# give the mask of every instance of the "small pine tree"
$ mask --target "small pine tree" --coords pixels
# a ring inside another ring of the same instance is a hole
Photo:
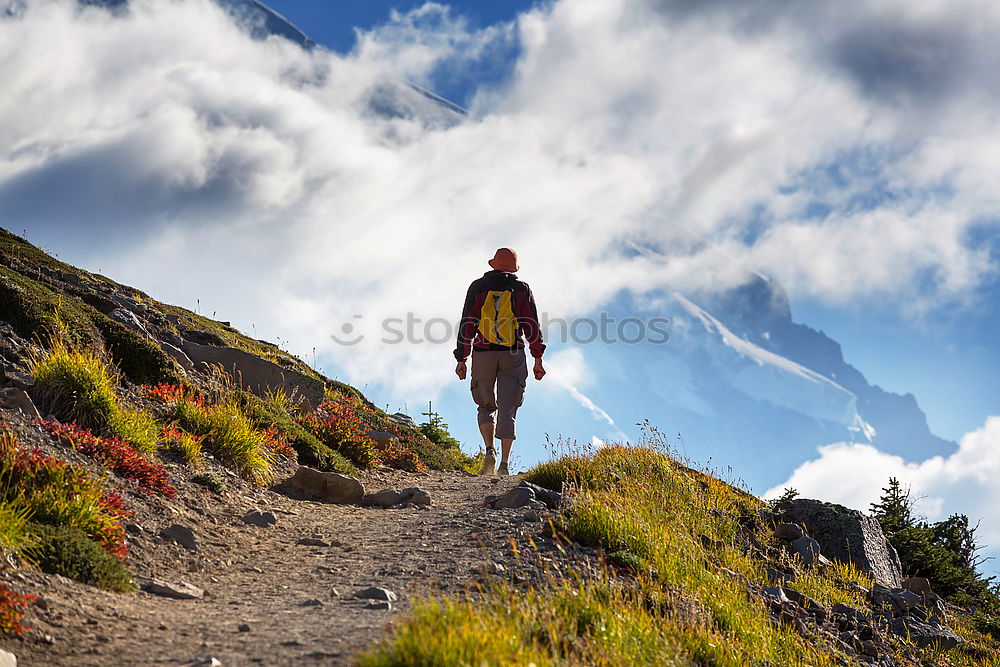
[[[786,502],[793,500],[800,496],[799,492],[796,488],[792,487],[787,487],[783,489],[783,490],[781,495],[775,499],[774,503],[777,505]]]
[[[871,514],[879,523],[887,535],[892,535],[914,524],[912,512],[914,502],[911,497],[909,488],[903,489],[897,478],[891,476],[888,487],[883,488],[883,494],[878,503],[871,503]]]
[[[419,427],[422,433],[430,440],[441,447],[459,449],[461,445],[448,431],[448,424],[444,422],[440,414],[434,411],[431,401],[428,402],[428,411],[421,414],[427,417],[427,421],[419,425]]]

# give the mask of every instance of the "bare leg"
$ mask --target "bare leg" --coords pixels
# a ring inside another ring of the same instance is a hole
[[[495,424],[493,423],[480,423],[480,431],[484,441],[487,450],[494,450],[495,448],[494,440]]]
[[[507,465],[514,441],[513,438],[501,438],[501,456],[502,454],[501,463]]]

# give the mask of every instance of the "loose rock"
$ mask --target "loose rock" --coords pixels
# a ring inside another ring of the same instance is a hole
[[[817,564],[821,553],[820,544],[815,540],[807,536],[802,536],[791,543],[793,550],[800,555],[805,562],[810,565]]]
[[[309,537],[305,537],[307,538],[302,538],[297,541],[298,545],[306,546],[325,547],[330,547],[331,543],[319,538]]]
[[[273,512],[262,512],[258,510],[252,510],[243,516],[242,519],[247,524],[265,528],[275,525],[277,522],[277,518]]]
[[[537,499],[532,489],[525,487],[516,487],[501,496],[491,505],[496,509],[518,508],[526,506],[532,501]]]
[[[365,496],[362,501],[362,505],[375,506],[386,508],[400,504],[404,501],[404,497],[403,493],[395,489],[385,489]]]
[[[200,599],[204,597],[204,591],[196,586],[182,582],[175,584],[154,578],[144,583],[141,588],[145,591],[155,595],[177,599]]]
[[[908,639],[921,648],[931,647],[940,650],[947,650],[958,646],[963,640],[950,630],[943,627],[937,627],[909,616],[904,616],[891,621],[890,628],[894,633]]]
[[[17,667],[17,660],[16,655],[10,652],[0,649],[0,667]]]
[[[536,498],[545,504],[548,509],[555,510],[559,508],[562,502],[562,494],[524,480],[522,480],[519,486],[531,489],[534,493]]]
[[[910,591],[919,595],[926,595],[932,592],[930,583],[928,579],[923,577],[909,577],[902,582],[901,587],[905,590]]]
[[[26,392],[22,388],[12,387],[3,390],[2,401],[3,406],[9,409],[20,411],[30,419],[40,419],[40,414],[33,402]]]
[[[804,535],[802,528],[795,524],[785,522],[776,525],[774,531],[774,536],[779,539],[787,542],[791,542],[800,538]]]
[[[194,532],[191,528],[180,524],[174,524],[161,531],[160,535],[163,539],[174,542],[186,549],[193,551],[199,551],[198,541]]]
[[[331,502],[343,504],[360,502],[365,496],[364,485],[356,478],[329,472],[322,472],[301,465],[291,479],[292,486],[309,494]]]
[[[379,600],[391,602],[397,600],[397,596],[392,590],[380,587],[373,586],[357,591],[353,597],[361,599]]]

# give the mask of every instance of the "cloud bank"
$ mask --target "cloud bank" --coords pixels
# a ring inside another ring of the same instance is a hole
[[[164,298],[214,313],[308,358],[312,351],[350,377],[383,384],[397,397],[434,391],[448,381],[447,346],[380,344],[378,323],[384,317],[456,318],[465,288],[497,246],[516,246],[542,309],[568,317],[594,311],[623,291],[715,289],[741,281],[749,269],[778,277],[793,294],[837,303],[860,299],[896,301],[916,310],[962,299],[996,272],[984,239],[997,235],[998,194],[990,178],[1000,167],[996,53],[991,37],[1000,29],[1000,8],[987,0],[786,3],[773,0],[560,0],[523,14],[513,23],[475,31],[442,5],[430,3],[359,37],[358,48],[347,56],[301,49],[277,37],[256,42],[209,0],[136,0],[119,16],[64,0],[20,0],[12,14],[0,6],[0,208],[3,224]],[[507,75],[484,86],[472,96],[470,120],[453,126],[373,111],[372,91],[405,78],[431,86],[449,73],[492,69],[519,48]],[[356,346],[338,346],[328,338],[347,321],[366,338]]]

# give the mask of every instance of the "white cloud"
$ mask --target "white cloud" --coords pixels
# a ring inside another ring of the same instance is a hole
[[[598,309],[620,291],[727,287],[752,268],[781,278],[793,293],[834,301],[888,296],[912,307],[960,298],[995,269],[967,232],[999,209],[990,175],[1000,168],[994,98],[995,53],[990,37],[1000,26],[1000,10],[987,0],[851,3],[834,10],[829,3],[726,2],[561,0],[522,14],[514,24],[474,30],[441,5],[428,4],[362,36],[353,55],[307,52],[281,39],[250,40],[209,0],[137,0],[121,19],[95,9],[80,12],[70,0],[27,0],[24,15],[0,19],[0,203],[7,225],[37,231],[60,251],[166,299],[218,314],[308,357],[313,348],[352,378],[390,386],[395,398],[432,393],[451,379],[447,345],[387,345],[379,342],[382,317],[456,318],[466,286],[498,245],[515,246],[542,309],[566,318]],[[510,76],[479,91],[472,104],[476,116],[455,127],[372,113],[372,91],[398,74],[431,83],[447,71],[474,70],[516,41],[522,50]],[[368,337],[356,347],[335,346],[327,336],[354,322]]]
[[[804,463],[795,470],[787,481],[767,491],[764,497],[773,499],[786,487],[796,488],[802,496],[834,502],[865,511],[879,498],[890,477],[896,477],[904,487],[910,487],[913,498],[920,498],[915,511],[933,521],[941,520],[952,514],[959,513],[968,515],[973,524],[982,519],[978,534],[979,542],[988,546],[988,553],[1000,554],[1000,488],[996,483],[1000,470],[1000,417],[989,417],[981,428],[963,436],[956,451],[947,456],[938,456],[919,462],[906,461],[902,457],[886,454],[869,445],[841,443],[821,447],[819,458]]]

